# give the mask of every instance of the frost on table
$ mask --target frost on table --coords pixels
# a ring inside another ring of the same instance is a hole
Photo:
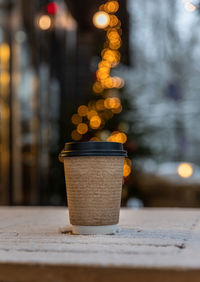
[[[85,236],[71,235],[66,208],[1,207],[0,212],[0,281],[75,281],[79,282],[102,281],[116,282],[121,281],[147,281],[158,282],[188,281],[195,282],[200,280],[200,209],[150,209],[132,210],[122,209],[120,218],[119,231],[114,235]],[[67,226],[68,230],[65,234],[60,231]]]

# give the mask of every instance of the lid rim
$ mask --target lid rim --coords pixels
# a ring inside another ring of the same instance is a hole
[[[122,156],[127,157],[127,151],[123,149],[123,144],[118,142],[110,142],[104,141],[96,142],[92,142],[88,141],[90,142],[71,142],[65,143],[65,146],[63,150],[59,155],[62,159],[62,157],[83,156]]]

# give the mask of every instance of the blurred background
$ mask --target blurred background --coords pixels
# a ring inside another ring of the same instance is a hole
[[[137,208],[145,206],[192,207],[200,207],[200,94],[200,1],[166,0],[121,0],[117,1],[75,0],[59,0],[55,1],[41,0],[0,0],[0,205],[66,205],[66,199],[63,166],[58,159],[58,155],[67,141],[111,141],[123,143],[129,157],[125,160],[122,199],[122,206]]]

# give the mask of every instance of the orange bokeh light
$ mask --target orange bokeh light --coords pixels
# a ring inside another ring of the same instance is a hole
[[[72,123],[76,125],[82,122],[82,117],[77,114],[73,114],[71,120],[72,118]]]
[[[101,111],[105,109],[104,104],[104,99],[99,99],[98,101],[97,99],[96,105],[96,109],[99,111]]]
[[[101,140],[97,137],[93,137],[89,140],[92,141],[94,141],[97,142]]]
[[[127,137],[125,133],[121,132],[114,131],[116,132],[113,132],[111,136],[107,139],[107,141],[112,142],[118,142],[123,144],[127,141]]]
[[[77,131],[79,134],[83,134],[87,133],[88,129],[88,125],[84,123],[80,123],[80,125],[79,123],[77,127]]]
[[[130,174],[131,172],[131,168],[125,161],[123,171],[123,175],[124,177],[128,177]]]
[[[97,81],[97,82],[94,83],[93,87],[93,91],[96,93],[100,93],[105,89],[103,88],[101,83]]]
[[[81,133],[80,135],[76,130],[73,130],[71,134],[72,139],[76,141],[80,140],[82,137]]]
[[[109,22],[110,27],[113,27],[117,25],[119,21],[117,17],[114,15],[110,15],[110,24]]]
[[[101,118],[100,117],[96,115],[97,116],[93,116],[90,120],[90,126],[92,129],[96,129],[100,127],[101,123]]]
[[[98,111],[92,110],[90,111],[89,111],[87,115],[88,119],[90,119],[94,116],[97,116],[98,115],[97,112]]]
[[[81,116],[86,116],[88,112],[88,107],[84,105],[82,105],[78,107],[78,114]]]
[[[104,3],[104,7],[103,7],[106,12],[110,13],[114,13],[118,11],[119,7],[119,3],[116,1],[111,1],[107,2],[105,5]]]

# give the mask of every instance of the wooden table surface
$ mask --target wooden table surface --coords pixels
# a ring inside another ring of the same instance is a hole
[[[130,281],[143,282],[167,282],[188,281],[193,282],[200,281],[200,210],[196,209],[142,209],[138,210],[122,209],[120,217],[119,231],[114,235],[83,236],[73,235],[69,232],[65,234],[61,232],[62,228],[69,225],[67,208],[45,207],[0,207],[0,281],[50,281],[57,282],[61,281],[94,282]]]

